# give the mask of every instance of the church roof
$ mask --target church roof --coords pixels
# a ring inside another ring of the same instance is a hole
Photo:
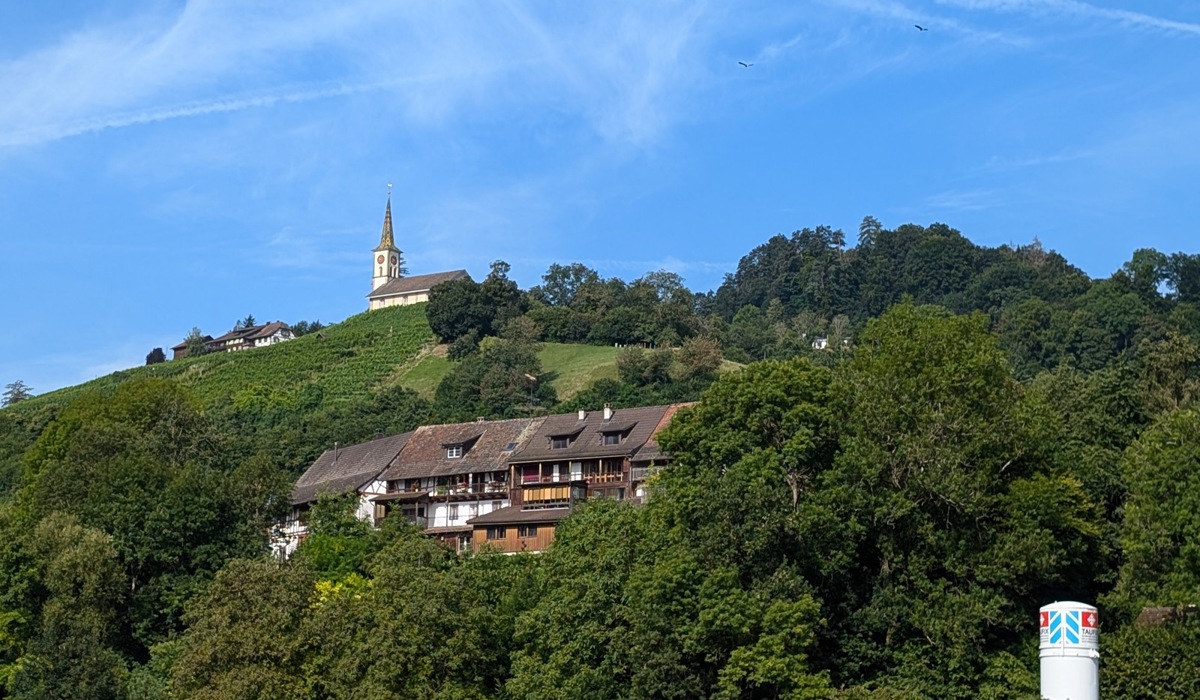
[[[381,240],[379,245],[374,251],[397,250],[394,239],[390,200],[390,193],[389,193],[381,236]]]
[[[389,281],[367,295],[369,299],[408,294],[429,290],[440,283],[470,277],[464,269],[397,278]]]

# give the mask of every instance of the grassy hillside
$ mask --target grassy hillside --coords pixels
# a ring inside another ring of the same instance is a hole
[[[128,379],[146,376],[169,377],[188,387],[206,407],[227,399],[242,405],[266,396],[319,399],[320,403],[352,403],[387,385],[400,384],[431,399],[438,384],[451,367],[443,346],[438,346],[425,318],[424,306],[396,307],[356,315],[316,333],[274,346],[236,353],[217,353],[119,371],[76,386],[37,396],[13,407],[19,411],[31,411],[49,403],[62,404],[87,391],[109,389]],[[612,347],[547,343],[540,354],[544,372],[549,376],[560,400],[569,398],[596,379],[616,376],[615,361],[619,349]]]
[[[619,351],[616,347],[553,343],[545,343],[539,355],[544,374],[549,377],[559,399],[565,401],[597,379],[617,377],[615,360]],[[444,345],[423,356],[397,378],[400,384],[415,391],[428,398],[432,398],[438,384],[452,366],[446,357]]]
[[[316,333],[274,346],[236,353],[218,353],[123,370],[83,384],[32,398],[13,408],[33,410],[46,403],[64,403],[82,392],[113,387],[127,379],[143,376],[171,377],[189,388],[202,403],[210,405],[227,397],[244,401],[261,392],[319,396],[324,403],[349,402],[367,395],[394,377],[400,376],[433,345],[434,339],[426,320],[423,306],[390,308],[356,315]]]

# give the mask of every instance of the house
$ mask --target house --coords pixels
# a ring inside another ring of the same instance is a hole
[[[172,359],[175,360],[184,358],[188,356],[188,342],[186,339],[185,341],[172,347]],[[206,348],[213,341],[213,337],[210,335],[205,335],[202,339]]]
[[[655,439],[682,404],[563,414],[541,417],[422,426],[410,432],[324,452],[298,480],[292,494],[293,512],[276,532],[275,549],[282,556],[290,555],[307,534],[307,511],[322,493],[357,493],[357,517],[377,527],[385,518],[399,517],[423,528],[428,534],[460,552],[489,548],[508,553],[541,551],[553,541],[555,528],[576,503],[592,498],[645,501],[645,481],[669,461]]]
[[[399,305],[409,305],[428,301],[430,290],[439,283],[470,277],[464,269],[411,276],[407,277],[402,253],[395,243],[392,221],[389,191],[380,243],[372,252],[372,290],[368,295],[368,311]]]
[[[510,506],[509,458],[540,428],[543,418],[516,419],[427,426],[417,429],[391,464],[377,477],[372,489],[383,494],[372,497],[374,521],[398,515],[425,528],[426,532],[459,551],[469,551],[472,547],[470,519]]]
[[[205,342],[207,352],[232,352],[267,346],[294,339],[294,334],[288,325],[280,321],[275,321],[270,323],[235,329],[217,338]]]
[[[289,326],[281,321],[275,321],[270,323],[234,329],[219,337],[203,336],[205,353],[218,352],[231,352],[272,345],[294,339],[295,336]],[[173,359],[180,359],[188,356],[188,340],[172,347]]]
[[[614,410],[606,405],[602,411],[547,416],[523,449],[510,458],[511,477],[510,506],[470,520],[474,550],[490,546],[503,552],[540,551],[552,542],[555,524],[567,516],[576,503],[586,499],[601,498],[645,500],[645,481],[667,460],[654,437],[670,422],[680,404]]]
[[[308,533],[307,520],[308,511],[321,495],[351,493],[359,493],[359,504],[356,514],[361,519],[371,519],[374,514],[370,496],[375,478],[394,460],[412,435],[412,431],[401,434],[377,438],[365,443],[342,447],[335,443],[332,449],[324,452],[299,478],[292,491],[292,508],[289,515],[273,535],[272,548],[282,556],[289,556]]]

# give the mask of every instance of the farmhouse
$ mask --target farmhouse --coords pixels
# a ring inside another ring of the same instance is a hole
[[[295,337],[290,327],[281,321],[275,321],[266,324],[236,328],[223,335],[216,338],[209,336],[204,337],[205,352],[233,352],[271,345],[291,340]],[[172,348],[174,360],[188,356],[187,340]]]

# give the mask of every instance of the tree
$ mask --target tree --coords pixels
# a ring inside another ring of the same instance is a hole
[[[187,632],[182,638],[179,656],[172,668],[172,689],[179,698],[251,698],[289,700],[307,696],[302,665],[307,641],[301,631],[312,593],[314,577],[306,568],[265,559],[232,561],[218,573],[206,592],[191,607],[187,615]]]
[[[256,320],[252,314],[248,314],[245,318],[235,322],[233,330],[240,330],[249,329],[255,327],[257,324]]]
[[[0,406],[7,407],[32,397],[32,389],[21,380],[17,380],[6,385],[4,394],[0,401]]]
[[[165,362],[166,358],[164,351],[161,347],[155,347],[146,357],[146,365],[155,364]]]
[[[316,333],[326,326],[318,320],[310,321],[302,320],[290,326],[295,337],[298,337],[312,333]]]
[[[574,306],[579,292],[586,285],[600,282],[600,278],[597,272],[579,263],[575,263],[565,266],[555,263],[551,265],[542,277],[543,284],[530,292],[540,298],[549,306],[568,307]]]
[[[479,284],[468,278],[461,278],[435,285],[430,291],[429,299],[425,311],[431,329],[443,343],[448,343],[474,331],[480,337],[485,336],[491,320],[491,310],[484,298]]]
[[[209,338],[203,334],[198,327],[193,327],[184,341],[186,353],[186,357],[198,357],[205,354],[207,350],[206,342]]]
[[[1121,546],[1124,557],[1113,602],[1119,602],[1130,617],[1143,605],[1178,605],[1200,603],[1200,505],[1200,410],[1184,409],[1167,414],[1140,436],[1127,451],[1123,467],[1129,491],[1121,525]]]
[[[1016,651],[1041,600],[1096,598],[1096,583],[1086,564],[1100,557],[1099,511],[1073,475],[1053,470],[1052,445],[1038,431],[1047,422],[1045,407],[1025,399],[982,315],[953,316],[943,309],[902,304],[867,324],[850,363],[840,368],[836,388],[839,403],[840,452],[802,516],[798,536],[814,550],[812,579],[829,582],[821,588],[826,604],[842,611],[833,627],[845,662],[835,675],[835,682],[884,678],[900,687],[918,683],[928,696],[969,697],[997,652]],[[977,632],[986,625],[989,640],[982,644]]]

